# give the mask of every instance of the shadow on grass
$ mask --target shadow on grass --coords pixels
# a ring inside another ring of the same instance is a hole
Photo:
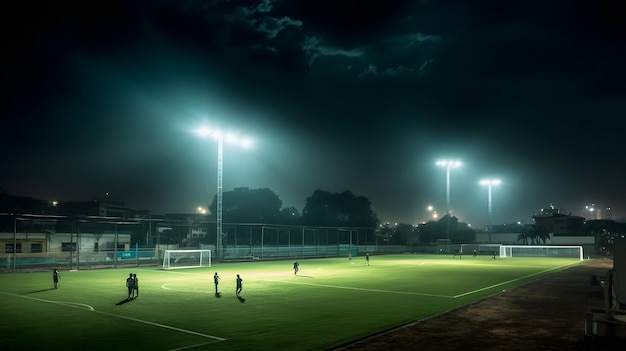
[[[36,293],[52,290],[57,290],[54,288],[47,288],[49,289],[44,289],[33,291],[21,293],[20,295],[23,295]]]
[[[297,275],[297,277],[308,278],[315,278],[313,276],[301,275]]]
[[[117,306],[122,305],[129,302],[133,301],[136,298],[132,297],[130,297],[128,298],[123,300],[115,304]]]
[[[244,303],[246,301],[243,297],[239,296],[237,296],[238,300],[242,303]]]

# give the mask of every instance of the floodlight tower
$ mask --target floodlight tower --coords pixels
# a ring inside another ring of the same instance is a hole
[[[447,217],[448,215],[446,232],[447,236],[447,239],[449,239],[449,233],[450,211],[450,168],[458,168],[463,164],[457,160],[441,160],[436,162],[436,166],[445,167],[446,169],[446,190],[447,212]]]
[[[216,216],[217,220],[216,249],[216,253],[215,258],[218,259],[220,254],[223,256],[221,245],[222,247],[223,229],[222,231],[223,223],[222,219],[223,211],[222,200],[223,190],[222,186],[223,180],[223,148],[224,136],[222,132],[218,130],[213,130],[206,127],[202,127],[195,132],[202,137],[211,137],[217,140],[218,144],[217,194],[217,211]],[[234,135],[226,135],[226,141],[228,142],[238,144],[244,147],[249,147],[252,143],[250,139],[246,138],[239,138]]]
[[[488,243],[491,243],[492,225],[492,186],[496,186],[500,184],[502,182],[498,179],[484,179],[480,181],[480,184],[484,186],[484,185],[488,186],[488,217],[489,215],[488,232],[489,236],[488,237]]]

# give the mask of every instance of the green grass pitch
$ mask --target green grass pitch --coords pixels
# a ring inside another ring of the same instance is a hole
[[[453,258],[447,255],[406,255],[372,256],[368,267],[363,257],[300,260],[300,272],[294,276],[292,261],[257,262],[216,264],[210,268],[163,270],[157,267],[137,267],[95,270],[62,271],[58,289],[53,289],[52,272],[8,273],[0,275],[0,350],[251,350],[319,350],[330,349],[361,338],[450,310],[512,287],[517,286],[579,263],[576,259],[548,258],[511,258],[494,260],[489,256]],[[131,271],[139,277],[139,298],[127,301],[125,279]],[[235,295],[235,274],[240,274],[243,280],[242,303]],[[221,299],[214,296],[213,273],[219,272]]]

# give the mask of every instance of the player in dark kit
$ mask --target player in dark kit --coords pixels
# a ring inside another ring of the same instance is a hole
[[[219,296],[218,286],[220,278],[217,272],[215,272],[214,277],[215,293],[216,296]]]
[[[297,274],[299,270],[299,265],[298,261],[295,261],[293,265],[294,270],[294,274]]]
[[[134,289],[134,280],[133,273],[130,273],[128,278],[126,280],[126,286],[128,290],[128,298],[129,300],[132,296]]]
[[[59,269],[54,269],[53,274],[53,278],[54,288],[56,289],[60,278],[60,274],[58,270]]]
[[[236,283],[236,296],[239,297],[242,289],[242,280],[239,274],[237,274]]]

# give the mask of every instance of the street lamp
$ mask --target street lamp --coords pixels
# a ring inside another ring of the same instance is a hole
[[[459,161],[455,160],[441,160],[436,162],[436,166],[445,167],[446,169],[446,190],[447,212],[447,217],[448,215],[446,233],[449,240],[449,234],[450,212],[450,168],[458,168],[463,164]]]
[[[217,187],[217,223],[216,246],[216,258],[218,258],[221,253],[221,244],[223,236],[222,229],[222,194],[223,192],[222,185],[223,144],[224,140],[230,143],[238,144],[244,147],[251,147],[252,141],[248,138],[240,138],[232,134],[224,135],[221,131],[210,129],[206,127],[202,127],[195,132],[202,137],[211,137],[217,140],[218,144],[218,164]]]
[[[482,185],[487,185],[488,187],[488,213],[489,217],[488,230],[489,235],[488,237],[488,241],[489,245],[491,243],[492,223],[492,186],[496,186],[500,184],[501,182],[500,180],[496,179],[484,179],[480,181],[481,186]]]

